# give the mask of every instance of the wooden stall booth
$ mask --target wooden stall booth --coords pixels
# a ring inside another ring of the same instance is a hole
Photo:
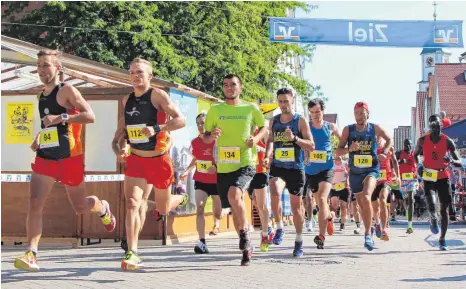
[[[90,104],[96,116],[96,122],[85,126],[83,130],[83,146],[85,162],[86,191],[88,195],[95,195],[108,201],[117,220],[117,229],[110,234],[104,230],[98,217],[93,214],[77,216],[71,207],[62,184],[56,183],[44,209],[43,238],[119,239],[124,235],[125,201],[123,191],[123,171],[111,148],[111,144],[118,120],[124,114],[119,100],[132,91],[128,71],[71,55],[64,54],[62,60],[64,71],[64,82],[74,85]],[[2,89],[1,93],[2,125],[2,139],[1,164],[2,178],[1,191],[2,225],[2,240],[6,239],[22,241],[26,235],[25,222],[28,208],[31,162],[36,155],[29,147],[35,135],[40,129],[40,121],[37,106],[37,96],[42,89],[35,66],[37,53],[42,47],[2,35]],[[154,78],[151,85],[165,90],[187,118],[187,127],[173,134],[175,145],[172,155],[176,171],[182,171],[189,163],[189,147],[185,146],[190,141],[189,137],[197,135],[195,117],[190,117],[220,101],[209,95],[182,85]],[[190,199],[187,205],[168,217],[166,230],[168,239],[197,235],[193,183],[188,180],[187,189]],[[163,239],[162,222],[156,222],[149,211],[140,239]],[[231,216],[225,216],[221,223],[221,231],[234,231]],[[206,213],[206,229],[210,230],[213,225],[212,211]],[[193,106],[195,102],[197,109]]]

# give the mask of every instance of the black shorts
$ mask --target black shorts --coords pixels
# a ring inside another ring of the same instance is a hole
[[[333,169],[329,170],[325,170],[314,175],[307,175],[306,173],[306,191],[310,189],[315,194],[318,190],[320,181],[321,182],[327,182],[331,184],[332,184],[334,173]]]
[[[235,171],[227,173],[217,173],[217,188],[220,199],[222,204],[222,208],[230,208],[231,206],[228,200],[228,192],[231,187],[235,187],[239,188],[244,192],[247,186],[248,186],[255,174],[255,168],[249,167],[251,166],[247,166],[239,169]]]
[[[357,201],[356,196],[357,195],[351,192],[351,202],[356,201]]]
[[[452,201],[450,180],[448,178],[444,179],[440,179],[435,182],[427,181],[424,180],[424,191],[426,195],[428,192],[437,193],[440,201],[443,204],[447,204],[449,205]]]
[[[380,193],[383,188],[388,188],[390,190],[390,188],[389,184],[385,183],[383,183],[378,185],[377,185],[373,193],[372,192],[371,201],[373,202],[378,200],[379,198]],[[390,191],[388,195],[390,196]]]
[[[329,198],[336,197],[338,197],[340,201],[348,202],[349,192],[350,191],[346,188],[343,189],[339,191],[332,189],[331,189],[330,193]]]
[[[396,190],[392,189],[392,193],[394,194],[395,198],[395,200],[403,200],[403,198],[400,190]]]
[[[274,178],[276,177],[281,179],[285,182],[285,186],[290,194],[298,196],[302,196],[305,182],[305,177],[304,170],[297,170],[280,168],[275,166],[271,166],[270,173],[270,178]]]
[[[266,187],[268,185],[269,181],[269,175],[266,173],[256,173],[251,181],[247,190],[249,195],[252,201],[252,198],[254,190],[258,189],[262,189]]]
[[[196,180],[194,186],[195,190],[201,190],[207,193],[208,196],[217,195],[218,195],[217,185],[216,183],[212,184],[205,183],[197,181]]]

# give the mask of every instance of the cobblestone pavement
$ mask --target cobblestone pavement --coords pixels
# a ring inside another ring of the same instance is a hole
[[[178,288],[289,288],[358,288],[423,288],[466,288],[466,225],[451,226],[447,236],[447,244],[451,250],[444,252],[438,251],[438,236],[432,235],[426,223],[416,223],[414,235],[405,235],[405,225],[399,222],[389,229],[391,240],[387,242],[376,240],[376,250],[369,252],[363,247],[363,236],[353,235],[354,223],[349,224],[344,232],[336,231],[334,236],[328,236],[324,250],[317,250],[312,241],[315,233],[304,233],[305,255],[301,258],[292,258],[294,235],[291,227],[285,227],[287,232],[283,244],[279,246],[272,246],[268,253],[259,253],[259,233],[255,232],[252,236],[257,249],[252,264],[248,267],[239,267],[241,255],[239,251],[237,238],[231,235],[214,237],[207,240],[211,253],[206,255],[194,255],[193,250],[194,242],[168,246],[156,246],[150,241],[144,241],[140,249],[146,268],[139,272],[120,272],[120,262],[124,254],[118,245],[109,241],[99,245],[87,246],[76,249],[60,248],[42,248],[39,254],[41,272],[33,273],[16,271],[13,265],[14,258],[22,254],[25,246],[2,246],[2,288]]]

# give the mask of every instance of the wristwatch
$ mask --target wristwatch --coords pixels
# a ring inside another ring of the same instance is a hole
[[[157,124],[155,126],[154,124],[154,129],[155,133],[159,133],[161,130],[160,126]]]
[[[67,122],[69,118],[69,115],[67,113],[63,113],[60,115],[63,123]]]
[[[296,135],[295,135],[292,141],[293,145],[294,144],[296,143],[298,139]]]

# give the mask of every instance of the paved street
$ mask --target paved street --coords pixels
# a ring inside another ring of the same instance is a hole
[[[448,236],[449,251],[441,253],[438,249],[438,236],[431,235],[428,226],[418,224],[413,235],[406,236],[404,226],[395,225],[390,229],[391,240],[387,242],[376,241],[377,250],[370,252],[363,248],[363,237],[353,235],[354,222],[342,233],[337,231],[334,236],[327,238],[325,250],[317,250],[312,242],[315,233],[304,233],[305,256],[298,259],[291,257],[294,238],[292,233],[287,234],[284,243],[280,246],[273,246],[268,253],[256,252],[253,262],[249,267],[240,267],[240,254],[237,249],[237,239],[231,236],[221,236],[207,240],[211,254],[199,256],[193,253],[194,242],[185,243],[166,247],[151,245],[151,241],[146,241],[140,251],[147,267],[143,272],[122,272],[119,268],[123,253],[118,244],[107,243],[74,249],[65,248],[56,250],[42,249],[39,255],[40,272],[36,273],[19,272],[14,269],[12,260],[23,252],[24,246],[2,247],[2,288],[182,288],[325,288],[385,288],[466,288],[466,226],[451,226]],[[259,232],[254,232],[254,241],[258,246]],[[291,232],[291,227],[284,228]]]

